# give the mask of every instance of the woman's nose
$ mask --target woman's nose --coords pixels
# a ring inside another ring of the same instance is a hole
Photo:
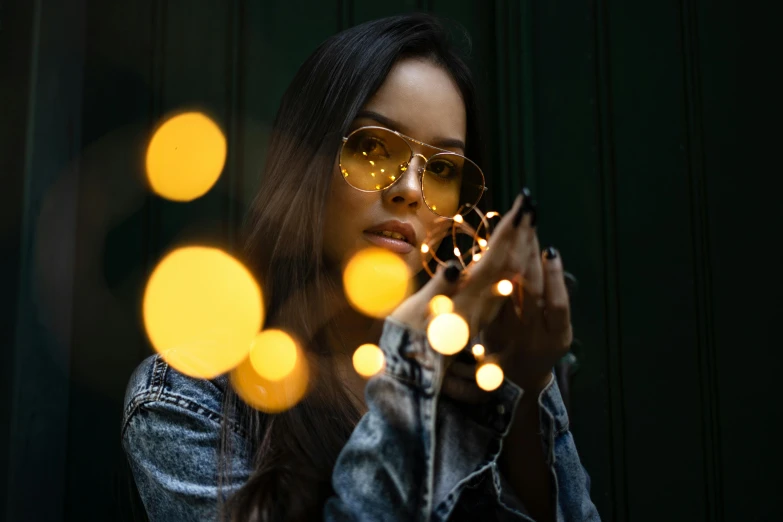
[[[425,159],[419,155],[415,155],[409,164],[407,169],[399,180],[384,192],[384,198],[396,204],[406,204],[417,210],[423,202],[421,191],[420,177],[426,163]]]

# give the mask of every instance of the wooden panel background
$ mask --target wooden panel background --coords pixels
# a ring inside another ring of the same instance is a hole
[[[635,3],[606,0],[418,0],[357,1],[143,0],[112,2],[93,0],[0,0],[0,167],[4,175],[2,285],[2,398],[0,426],[2,509],[8,520],[128,520],[137,515],[133,489],[118,441],[124,387],[133,368],[150,350],[141,328],[140,303],[145,278],[160,256],[175,245],[199,242],[235,248],[237,227],[258,183],[270,127],[280,97],[300,63],[327,35],[378,16],[422,9],[460,21],[473,36],[470,62],[479,80],[493,150],[488,164],[493,204],[504,210],[525,183],[539,199],[541,241],[555,244],[580,282],[574,310],[579,368],[573,384],[572,427],[584,463],[592,476],[593,498],[605,520],[660,521],[772,520],[773,475],[783,463],[770,449],[782,434],[778,415],[765,405],[775,392],[774,379],[758,377],[758,360],[770,361],[779,306],[775,293],[738,285],[738,270],[748,274],[747,242],[737,245],[739,235],[763,242],[757,207],[776,208],[767,176],[742,171],[741,150],[753,148],[752,138],[737,131],[740,122],[738,8],[733,2],[687,0]],[[164,201],[147,192],[141,167],[145,143],[156,124],[168,114],[186,109],[203,110],[219,123],[228,137],[229,157],[222,178],[207,195],[188,205]]]

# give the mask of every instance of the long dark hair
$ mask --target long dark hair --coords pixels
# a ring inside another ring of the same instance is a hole
[[[324,211],[338,148],[356,114],[384,81],[392,66],[402,58],[417,57],[431,61],[451,74],[461,92],[467,115],[466,157],[482,162],[475,86],[469,69],[452,45],[448,29],[436,18],[423,14],[409,14],[368,22],[330,37],[303,63],[284,95],[275,120],[262,183],[248,216],[245,259],[262,283],[267,301],[266,326],[278,326],[294,333],[319,360],[329,360],[324,336],[330,326],[326,302],[341,291],[327,268],[323,253]],[[282,521],[319,520],[325,500],[332,494],[331,473],[339,453],[361,416],[328,364],[317,372],[317,383],[311,385],[306,397],[291,410],[268,416],[245,406],[232,390],[227,390],[224,412],[236,412],[252,448],[255,473],[224,507],[234,520]],[[221,454],[223,463],[230,461],[230,427],[224,422]]]

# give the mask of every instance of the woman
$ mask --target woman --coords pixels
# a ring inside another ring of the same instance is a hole
[[[132,376],[127,395],[122,441],[148,514],[155,520],[237,519],[248,520],[599,520],[589,496],[589,479],[580,464],[551,368],[572,342],[568,303],[560,259],[551,247],[541,256],[535,233],[535,206],[527,193],[519,196],[511,210],[497,225],[484,258],[461,274],[457,264],[441,271],[383,321],[370,320],[349,307],[340,287],[340,266],[359,249],[376,244],[399,254],[415,274],[421,270],[419,246],[426,236],[443,233],[443,217],[467,212],[483,192],[482,172],[464,157],[481,164],[474,87],[467,67],[449,47],[444,29],[431,17],[417,14],[388,18],[349,29],[325,41],[302,66],[284,96],[274,126],[263,182],[251,211],[246,260],[260,278],[268,301],[266,327],[282,327],[304,340],[317,377],[302,402],[284,413],[269,416],[245,406],[224,377],[211,381],[192,379],[172,370],[158,355],[146,359]],[[430,349],[424,336],[430,299],[437,294],[451,295],[456,309],[484,339],[489,352],[503,358],[507,379],[494,393],[481,392],[473,383],[474,365],[445,359]],[[379,344],[387,357],[385,371],[366,383],[351,368],[351,350],[367,341]],[[396,175],[370,182],[360,160],[368,155],[388,161],[401,159]],[[493,295],[492,285],[505,278],[526,282],[522,302]]]

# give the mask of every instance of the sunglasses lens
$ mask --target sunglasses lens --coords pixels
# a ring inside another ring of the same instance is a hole
[[[476,164],[460,155],[448,153],[440,153],[431,157],[427,164],[422,180],[422,192],[426,203],[432,211],[442,216],[450,217],[459,212],[464,214],[474,206],[482,196],[484,188],[484,180],[482,172]]]
[[[343,177],[352,186],[363,191],[375,191],[385,189],[406,173],[411,155],[411,150],[405,139],[386,129],[372,127],[360,128],[350,135],[343,145],[340,157],[340,165]],[[434,212],[442,216],[451,217],[458,212],[467,213],[481,198],[484,188],[484,178],[480,169],[476,164],[460,155],[443,152],[431,156],[421,179],[423,196],[426,204]]]
[[[387,130],[375,128],[364,128],[352,133],[343,146],[340,158],[340,164],[343,176],[348,183],[358,189],[367,191],[382,190],[390,185],[403,174],[411,154],[410,148],[402,138]]]

